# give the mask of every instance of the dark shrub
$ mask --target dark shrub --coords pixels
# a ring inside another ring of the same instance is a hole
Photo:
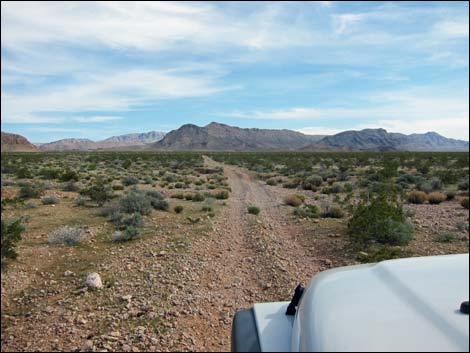
[[[193,194],[192,201],[195,202],[201,202],[205,200],[205,196],[202,194],[195,194],[194,196]]]
[[[462,191],[469,190],[469,177],[467,176],[465,180],[465,178],[460,181],[458,185],[458,189]]]
[[[401,205],[394,201],[388,200],[386,195],[379,195],[373,199],[370,203],[363,202],[357,208],[348,224],[348,233],[351,240],[355,245],[365,246],[374,242],[383,244],[394,245],[407,245],[412,238],[412,227],[407,221],[405,213]]]
[[[69,181],[63,186],[63,190],[69,192],[76,192],[80,190],[79,186],[74,182],[73,181]]]
[[[106,202],[112,199],[114,196],[112,189],[107,185],[106,185],[102,179],[97,179],[94,184],[87,188],[80,191],[80,194],[83,195],[88,196],[91,200],[95,202],[100,206],[101,206]]]
[[[139,230],[136,228],[132,226],[128,226],[122,231],[116,231],[113,235],[111,240],[114,242],[124,242],[133,240],[139,237]]]
[[[124,186],[126,186],[135,185],[139,183],[139,179],[133,176],[125,176],[121,181]]]
[[[445,232],[443,233],[439,233],[434,239],[434,241],[442,243],[449,243],[454,241],[458,238],[457,237],[454,233],[449,232]]]
[[[79,180],[79,176],[77,172],[73,170],[69,169],[67,169],[60,174],[59,179],[64,182],[73,181],[71,180],[77,181]]]
[[[42,198],[41,201],[43,205],[47,205],[58,204],[60,202],[58,198],[53,196],[46,196]]]
[[[469,209],[469,198],[467,197],[468,198],[463,198],[461,202],[461,204],[464,208]]]
[[[178,205],[174,207],[175,214],[176,213],[178,214],[182,212],[184,208],[182,207],[184,206]]]
[[[311,176],[305,179],[302,185],[302,188],[306,190],[316,190],[317,187],[321,186],[323,182],[323,178],[321,176],[315,175],[313,176]]]
[[[340,208],[336,206],[327,206],[321,213],[321,217],[326,218],[342,218],[345,216],[344,211]]]
[[[434,191],[441,190],[443,185],[441,180],[437,178],[433,178],[430,182],[432,190]]]
[[[216,190],[214,194],[214,197],[217,199],[228,199],[229,197],[229,192],[226,190]]]
[[[16,259],[18,254],[17,255],[16,248],[17,244],[21,239],[21,233],[23,233],[25,229],[22,223],[21,219],[6,221],[5,222],[2,218],[1,223],[1,260],[2,268],[4,265],[4,259]]]
[[[428,202],[431,204],[439,204],[446,200],[446,195],[442,194],[444,193],[437,192],[433,192],[428,195]]]
[[[258,207],[254,206],[249,206],[247,209],[249,214],[258,215],[260,213],[260,209]]]
[[[37,198],[41,196],[43,192],[43,188],[38,185],[34,185],[28,184],[21,187],[19,192],[19,196],[18,197],[22,199],[33,198]]]
[[[130,226],[137,228],[141,227],[143,226],[143,222],[141,214],[137,213],[128,214],[124,214],[119,212],[115,212],[110,216],[110,221],[116,225],[119,229],[123,229]]]
[[[447,201],[450,201],[455,199],[456,193],[455,191],[447,191],[446,193],[446,197]]]

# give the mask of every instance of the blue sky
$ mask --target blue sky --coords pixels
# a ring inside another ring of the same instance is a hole
[[[213,121],[244,127],[286,128],[313,134],[332,134],[343,130],[379,127],[395,132],[407,133],[436,131],[446,136],[469,140],[469,2],[259,2],[151,2],[147,3],[7,2],[1,4],[1,106],[2,130],[21,134],[34,142],[44,142],[69,137],[105,138],[113,135],[154,130],[169,131],[185,123],[205,125]]]

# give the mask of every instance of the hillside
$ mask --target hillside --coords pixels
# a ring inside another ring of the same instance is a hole
[[[182,125],[179,129],[170,132],[160,141],[151,145],[151,149],[176,150],[200,150],[223,151],[255,151],[296,150],[319,139],[319,137],[306,135],[301,133],[289,130],[255,129],[257,128],[246,129],[213,122],[207,126],[201,127],[191,124]]]
[[[304,148],[302,150],[311,151],[322,149],[352,151],[465,151],[469,151],[469,141],[456,140],[444,137],[434,132],[430,132],[423,134],[415,134],[407,135],[399,133],[390,133],[383,129],[365,129],[360,131],[347,131],[339,133],[335,135],[325,137],[319,141]]]
[[[1,152],[34,152],[38,150],[36,146],[31,143],[24,137],[20,135],[3,132],[1,132]]]
[[[155,131],[143,133],[134,133],[110,137],[106,139],[98,141],[93,141],[89,139],[64,139],[48,143],[40,144],[39,149],[43,151],[81,151],[105,149],[105,150],[122,149],[138,149],[146,144],[155,142],[161,139],[166,133]]]

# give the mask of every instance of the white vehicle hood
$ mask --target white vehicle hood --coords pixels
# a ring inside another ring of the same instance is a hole
[[[469,316],[460,312],[460,303],[469,300],[469,254],[432,257],[413,258],[387,261],[374,265],[356,266],[337,269],[324,272],[314,278],[302,298],[292,332],[292,351],[469,351]]]

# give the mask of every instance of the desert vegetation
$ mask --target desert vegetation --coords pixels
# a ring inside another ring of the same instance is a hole
[[[2,337],[8,347],[21,348],[40,340],[42,348],[53,350],[130,350],[189,349],[197,347],[190,339],[172,340],[190,334],[201,317],[222,340],[211,348],[226,347],[232,316],[236,309],[261,301],[288,300],[298,280],[308,281],[314,273],[334,267],[404,257],[468,252],[468,190],[469,153],[307,153],[301,152],[243,153],[130,152],[2,153]],[[77,328],[73,336],[66,334],[62,321]],[[96,282],[96,291],[84,283],[89,274]],[[197,324],[195,332],[204,333],[208,328]],[[16,332],[35,332],[32,337]]]

